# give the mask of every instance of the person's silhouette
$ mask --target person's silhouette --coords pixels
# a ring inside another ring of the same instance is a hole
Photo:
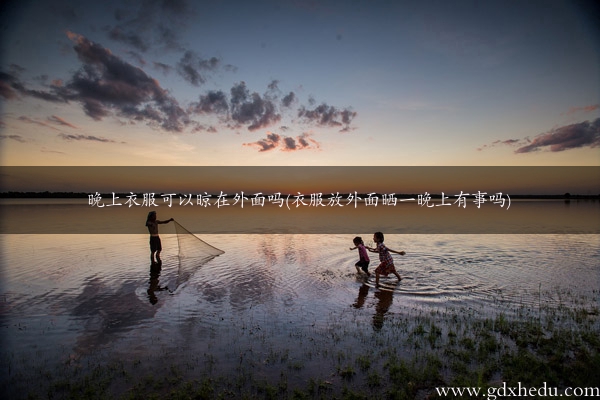
[[[158,224],[165,224],[175,220],[173,218],[163,221],[157,220],[157,215],[155,211],[152,211],[148,213],[146,225],[150,234],[151,263],[158,263],[161,261],[160,257],[160,253],[162,250],[162,246],[160,238],[158,232]],[[156,255],[156,261],[154,256]]]

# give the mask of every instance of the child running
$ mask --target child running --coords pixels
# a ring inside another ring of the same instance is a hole
[[[357,272],[360,272],[361,268],[368,277],[371,274],[368,272],[368,268],[370,261],[367,251],[362,238],[357,236],[353,240],[355,247],[351,247],[350,250],[358,249],[359,257],[359,261],[355,265]]]
[[[367,247],[368,251],[379,253],[379,258],[380,262],[379,266],[375,269],[376,281],[376,286],[379,286],[379,279],[380,275],[386,276],[390,273],[392,273],[398,278],[398,282],[402,280],[401,276],[397,272],[395,268],[393,259],[390,252],[396,253],[401,255],[405,255],[404,251],[399,252],[388,248],[384,245],[384,236],[382,232],[375,232],[373,239],[377,246],[376,248]]]

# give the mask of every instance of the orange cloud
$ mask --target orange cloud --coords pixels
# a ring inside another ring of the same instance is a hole
[[[252,143],[244,143],[244,146],[254,147],[259,149],[259,152],[264,152],[273,150],[279,148],[281,151],[290,152],[308,149],[320,149],[320,143],[313,139],[312,138],[310,133],[304,133],[300,136],[294,137],[285,136],[269,132],[265,138]]]
[[[569,115],[576,114],[574,113],[582,112],[586,113],[594,111],[600,109],[600,104],[593,104],[595,105],[591,105],[580,107],[572,107],[568,110],[566,114]]]
[[[57,116],[53,115],[50,117],[48,117],[48,121],[64,126],[66,126],[74,129],[78,129],[78,127],[61,118]]]

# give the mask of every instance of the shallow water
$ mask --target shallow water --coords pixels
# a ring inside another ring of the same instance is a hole
[[[159,278],[151,282],[147,235],[4,235],[2,299],[3,319],[17,324],[34,324],[57,335],[74,335],[81,339],[104,330],[117,334],[155,323],[157,318],[170,325],[182,320],[198,318],[212,324],[205,316],[244,313],[259,309],[275,321],[284,316],[297,324],[318,324],[331,313],[340,312],[379,291],[392,291],[395,303],[417,308],[448,307],[476,308],[491,312],[524,304],[538,304],[542,290],[544,302],[569,305],[572,300],[591,295],[599,286],[600,247],[598,235],[387,235],[386,244],[391,248],[408,252],[405,256],[394,255],[397,269],[403,278],[399,284],[393,275],[381,278],[382,288],[374,289],[374,274],[369,278],[356,272],[357,251],[350,251],[351,237],[338,235],[204,235],[204,240],[225,250],[224,254],[192,267],[192,275],[174,292],[154,290],[156,304],[152,304],[148,289],[166,286],[175,287],[179,270],[178,247],[175,235],[163,234],[163,263]],[[371,253],[371,273],[378,263],[377,254]],[[559,293],[572,294],[558,298]],[[40,340],[32,334],[32,342]],[[19,340],[21,346],[28,341]]]
[[[313,369],[326,368],[318,363],[311,366],[306,355],[306,343],[314,345],[319,339],[368,321],[374,331],[381,330],[390,315],[411,315],[441,310],[456,312],[474,312],[480,315],[510,314],[523,307],[599,307],[600,239],[598,235],[386,235],[385,244],[392,249],[407,251],[405,256],[394,255],[397,270],[403,278],[399,283],[393,275],[381,279],[382,288],[374,288],[374,275],[369,278],[357,273],[353,264],[359,259],[350,235],[201,235],[203,240],[224,250],[224,254],[193,266],[184,283],[177,280],[188,264],[181,265],[176,234],[163,233],[163,263],[159,275],[151,276],[147,235],[2,235],[2,284],[0,292],[1,327],[3,339],[3,379],[7,379],[7,371],[44,361],[45,365],[90,357],[136,359],[159,353],[164,357],[218,354],[220,368],[226,370],[250,353],[267,364],[274,353],[284,348],[289,352],[296,340],[303,348],[305,365]],[[377,264],[377,254],[371,253],[371,272]],[[363,233],[367,246],[372,235]]]

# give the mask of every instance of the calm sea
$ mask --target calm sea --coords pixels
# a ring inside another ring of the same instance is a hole
[[[142,359],[153,354],[176,359],[175,353],[205,355],[210,352],[234,359],[250,347],[260,357],[285,345],[297,335],[320,337],[334,324],[342,329],[367,321],[377,331],[388,317],[449,310],[480,315],[514,314],[525,307],[598,307],[600,303],[600,235],[593,234],[386,234],[385,244],[392,249],[407,251],[405,256],[394,255],[396,266],[403,279],[399,284],[394,277],[382,278],[383,288],[374,288],[374,277],[368,279],[356,272],[357,250],[350,251],[353,236],[362,236],[367,244],[372,244],[372,230],[347,233],[282,234],[276,233],[254,234],[241,233],[197,234],[199,238],[225,251],[221,256],[195,263],[187,250],[180,250],[173,224],[160,225],[163,244],[161,271],[151,268],[147,234],[1,234],[0,328],[2,333],[2,384],[18,381],[16,374],[27,376],[28,369],[46,367],[84,360],[125,359]],[[598,203],[587,203],[592,226],[598,223]],[[371,272],[377,264],[377,254],[371,254]],[[62,212],[69,217],[69,205],[62,204]],[[523,221],[528,227],[536,220],[529,218]],[[566,205],[558,203],[557,210],[564,210]],[[20,212],[27,213],[27,206],[22,204]],[[564,218],[557,212],[555,222]]]

